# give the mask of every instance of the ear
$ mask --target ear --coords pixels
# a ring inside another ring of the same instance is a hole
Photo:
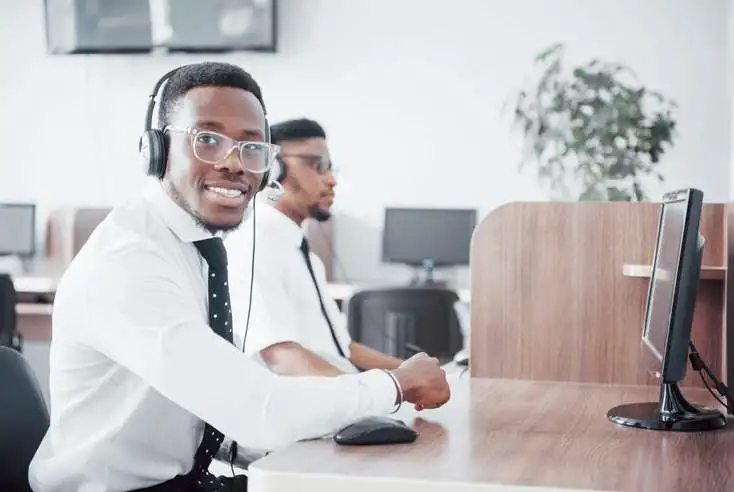
[[[292,173],[288,173],[285,177],[282,182],[283,187],[285,190],[289,190],[293,192],[299,192],[303,189],[299,182],[298,178]]]

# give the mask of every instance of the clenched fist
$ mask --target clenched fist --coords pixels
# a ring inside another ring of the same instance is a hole
[[[404,362],[392,372],[398,381],[403,391],[404,400],[414,404],[417,410],[438,408],[447,402],[450,397],[450,389],[446,378],[445,371],[441,368],[437,359],[431,357],[424,353],[419,353]]]

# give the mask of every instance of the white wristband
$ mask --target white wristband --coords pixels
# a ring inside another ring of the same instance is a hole
[[[395,385],[398,395],[398,402],[390,413],[393,414],[397,412],[401,408],[404,398],[403,392],[400,384],[397,379],[391,371],[387,370],[383,370],[393,381]]]

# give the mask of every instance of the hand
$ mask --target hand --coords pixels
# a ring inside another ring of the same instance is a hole
[[[404,400],[414,404],[417,410],[437,408],[446,403],[450,397],[450,390],[444,370],[440,366],[438,360],[423,353],[418,353],[401,364],[393,373],[402,388]]]

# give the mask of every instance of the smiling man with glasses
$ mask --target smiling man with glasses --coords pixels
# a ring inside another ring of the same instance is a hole
[[[234,345],[226,252],[221,238],[237,227],[272,163],[278,147],[266,141],[265,109],[260,87],[246,71],[227,63],[202,63],[182,67],[170,76],[161,96],[158,128],[147,127],[140,144],[152,178],[148,189],[112,210],[77,254],[59,282],[54,304],[50,378],[51,419],[49,428],[30,466],[29,479],[33,492],[98,491],[193,492],[245,492],[247,477],[214,477],[208,469],[226,437],[249,449],[277,449],[300,439],[325,435],[359,418],[388,413],[404,399],[439,406],[449,398],[445,377],[436,363],[427,359],[411,359],[390,373],[378,371],[340,378],[286,378],[277,376],[250,360]]]
[[[170,156],[178,161],[191,155],[195,157],[193,169],[178,167],[171,168],[171,179],[167,180],[167,188],[178,204],[191,213],[202,227],[212,230],[229,231],[239,226],[248,203],[256,191],[264,174],[271,166],[279,150],[278,146],[264,141],[264,130],[255,124],[235,130],[205,114],[194,117],[195,127],[167,125],[164,130],[169,139],[171,148]],[[217,173],[213,176],[212,169],[218,169]],[[228,130],[233,137],[225,135]]]
[[[309,218],[322,221],[329,220],[335,193],[336,181],[324,130],[317,122],[306,118],[280,122],[272,127],[272,142],[280,147],[279,159],[281,171],[277,178],[283,188],[282,198],[273,206],[258,207],[254,218],[256,230],[254,272],[251,263],[252,237],[244,232],[252,229],[248,226],[229,236],[226,243],[230,260],[230,280],[232,296],[235,301],[233,313],[236,339],[240,344],[247,333],[245,351],[276,373],[294,376],[333,376],[373,369],[393,369],[401,365],[401,360],[378,352],[352,340],[349,335],[344,317],[334,300],[328,295],[325,268],[318,256],[312,253],[303,232],[303,222]],[[252,307],[248,305],[252,275]]]

